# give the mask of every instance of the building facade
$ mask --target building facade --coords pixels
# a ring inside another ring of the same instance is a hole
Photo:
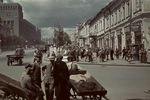
[[[139,52],[140,48],[148,50],[149,48],[150,50],[150,6],[147,4],[150,4],[150,0],[113,0],[107,5],[103,8],[92,18],[90,20],[87,24],[81,27],[78,24],[80,31],[78,31],[78,34],[87,39],[91,40],[90,42],[86,42],[93,48],[97,47],[99,48],[103,48],[108,49],[106,48],[111,48],[114,50],[119,49],[121,52],[124,47],[128,49],[136,49],[136,52]],[[84,27],[88,27],[88,31],[85,33],[82,31],[85,30]],[[88,35],[83,35],[85,34],[90,34]]]
[[[22,37],[26,42],[26,44],[31,45],[33,45],[38,42],[36,41],[41,41],[41,33],[40,29],[39,29],[32,24],[28,21],[24,19],[23,18],[22,6],[20,4],[16,3],[3,3],[3,1],[1,0],[0,3],[0,16],[2,20],[3,26],[5,26],[6,30],[3,29],[3,31],[1,28],[0,32],[5,35],[15,35],[19,37]]]

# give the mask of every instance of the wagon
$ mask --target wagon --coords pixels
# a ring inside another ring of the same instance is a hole
[[[7,59],[7,63],[8,67],[10,64],[11,66],[13,62],[16,62],[20,65],[22,65],[23,61],[21,60],[25,57],[22,55],[6,55]]]
[[[0,90],[2,90],[4,94],[3,94],[2,98],[8,100],[18,100],[22,99],[23,100],[28,99],[29,100],[26,95],[24,91],[23,91],[21,87],[21,83],[18,81],[5,75],[0,73]]]
[[[71,71],[70,76],[70,84],[71,90],[70,92],[72,97],[76,99],[79,97],[83,99],[81,100],[101,100],[102,98],[102,97],[106,99],[107,100],[108,100],[106,96],[107,92],[107,90],[93,77],[92,76],[88,71],[81,69],[79,65],[78,66],[79,69],[75,71]]]

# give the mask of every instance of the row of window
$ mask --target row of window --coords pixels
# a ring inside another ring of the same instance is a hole
[[[13,28],[14,25],[14,21],[10,20],[6,20],[8,21],[3,21],[3,25],[6,26],[10,27],[8,28]]]
[[[0,6],[0,10],[17,10],[18,8],[18,6],[6,6],[2,5],[4,6]]]
[[[121,6],[123,7],[118,8],[116,11],[112,12],[110,12],[110,16],[109,14],[105,19],[103,18],[102,18],[96,23],[95,24],[94,28],[97,33],[99,29],[99,31],[100,31],[104,30],[104,26],[105,26],[107,30],[110,26],[110,25],[112,26],[118,24],[116,23],[121,23],[119,22],[126,20],[124,19],[128,19],[131,14],[131,10],[134,10],[133,13],[140,11],[141,11],[142,7],[142,3],[141,0],[134,0],[136,1],[131,3],[135,3],[135,6],[132,7],[135,9],[130,8],[131,4],[128,2],[123,5]]]

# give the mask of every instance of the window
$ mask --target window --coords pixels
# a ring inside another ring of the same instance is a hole
[[[122,7],[123,11],[122,15],[123,14],[122,16],[124,20],[125,18],[125,7]]]
[[[115,18],[116,16],[115,20],[117,24],[117,11],[115,13]]]
[[[103,30],[105,27],[105,20],[103,18]]]
[[[135,8],[136,6],[136,11],[142,10],[141,9],[142,5],[140,4],[142,4],[141,0],[136,0],[136,4]]]
[[[119,8],[119,15],[118,13],[119,23],[121,20],[121,10]]]
[[[114,15],[112,13],[112,26],[114,23]]]
[[[109,18],[108,16],[106,20],[107,24],[107,27],[105,28],[109,28]]]
[[[127,4],[127,14],[129,17],[130,13],[130,6],[128,2]]]
[[[102,20],[101,22],[101,31],[103,29]]]

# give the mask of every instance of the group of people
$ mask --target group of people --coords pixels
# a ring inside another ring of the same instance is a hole
[[[49,61],[50,61],[48,65],[41,66],[40,60],[39,56],[35,56],[34,61],[32,64],[27,64],[25,67],[25,73],[24,71],[21,77],[21,86],[25,92],[29,100],[44,100],[44,93],[41,86],[42,82],[44,83],[45,88],[45,92],[46,100],[53,100],[55,94],[56,98],[56,100],[70,100],[69,83],[69,73],[68,68],[65,62],[62,61],[63,57],[61,54],[59,54],[55,57],[56,56],[49,56]],[[41,77],[43,74],[44,79],[42,81]],[[55,90],[55,93],[54,92]]]
[[[25,54],[25,53],[24,49],[18,46],[18,47],[15,51],[14,55],[24,56]]]

